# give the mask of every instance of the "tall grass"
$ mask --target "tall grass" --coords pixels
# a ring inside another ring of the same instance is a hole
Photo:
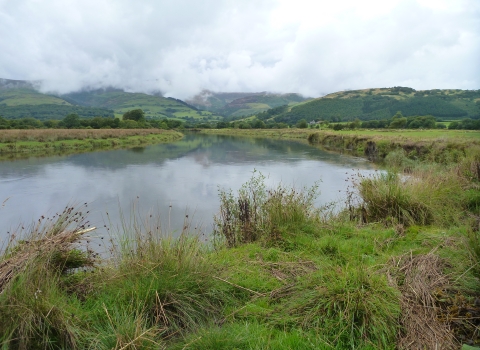
[[[59,218],[49,219],[48,225],[36,225],[25,238],[7,246],[0,260],[0,342],[4,349],[82,349],[86,348],[105,349],[158,349],[164,347],[165,339],[171,339],[215,321],[222,311],[223,303],[231,298],[224,292],[224,284],[213,277],[216,271],[205,259],[207,247],[199,242],[198,238],[190,233],[188,223],[178,237],[162,233],[159,222],[135,218],[120,228],[121,242],[116,249],[111,249],[111,257],[94,258],[98,254],[80,244],[85,230],[82,222],[83,214],[76,209],[68,208]]]
[[[397,320],[400,314],[399,294],[397,290],[389,286],[385,277],[370,270],[366,265],[360,264],[354,266],[346,266],[339,271],[329,270],[321,271],[307,277],[296,288],[294,297],[282,305],[281,313],[285,313],[297,323],[305,330],[313,331],[323,337],[326,343],[337,348],[362,348],[366,347],[387,349],[392,348],[398,331]]]
[[[425,225],[436,224],[442,226],[458,223],[462,214],[463,204],[463,188],[464,182],[457,176],[453,170],[434,171],[436,167],[413,171],[409,176],[402,176],[393,172],[380,173],[372,177],[361,177],[356,186],[360,199],[359,207],[363,222],[382,222],[399,223],[405,225]]]
[[[91,252],[77,249],[77,245],[87,231],[83,223],[83,213],[69,206],[62,213],[40,221],[27,232],[17,232],[18,238],[13,237],[5,249],[0,259],[0,330],[0,343],[4,348],[23,349],[44,348],[48,349],[61,348],[77,348],[81,332],[75,321],[75,310],[78,305],[77,299],[72,291],[75,287],[68,278],[72,270],[80,268],[92,268],[95,264],[94,256]]]
[[[225,242],[228,247],[233,247],[243,243],[253,242],[259,240],[275,240],[279,238],[279,228],[290,225],[298,226],[317,218],[318,211],[314,207],[314,200],[317,196],[319,186],[315,185],[309,189],[298,190],[294,188],[288,188],[280,184],[275,189],[267,189],[265,183],[265,176],[255,171],[252,178],[240,188],[236,197],[232,191],[219,190],[220,204],[220,213],[214,217],[214,235]]]

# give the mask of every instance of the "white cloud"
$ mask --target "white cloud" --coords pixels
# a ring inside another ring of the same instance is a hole
[[[480,72],[477,61],[480,56],[480,3],[475,0],[444,1],[418,0],[397,0],[393,1],[367,0],[360,2],[352,0],[322,1],[300,0],[245,0],[241,2],[230,0],[181,1],[83,0],[0,0],[0,78],[44,80],[43,89],[66,92],[85,87],[117,86],[132,91],[161,91],[170,96],[185,98],[205,88],[218,91],[263,91],[298,92],[312,96],[343,89],[405,85],[415,88],[479,88]]]

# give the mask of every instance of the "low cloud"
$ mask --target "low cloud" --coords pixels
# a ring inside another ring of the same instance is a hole
[[[0,77],[11,79],[42,80],[42,90],[64,93],[85,88],[116,87],[132,91],[151,92],[160,91],[167,96],[187,98],[204,89],[216,91],[245,91],[299,92],[310,97],[339,90],[374,87],[409,86],[417,89],[446,88],[479,89],[480,69],[477,61],[480,55],[480,3],[475,0],[454,1],[400,0],[387,2],[378,0],[354,1],[263,0],[235,2],[229,0],[181,1],[79,0],[22,0],[12,1],[0,0]]]

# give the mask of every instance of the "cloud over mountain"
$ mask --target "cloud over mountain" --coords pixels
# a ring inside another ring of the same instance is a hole
[[[0,0],[0,78],[42,80],[44,91],[68,92],[87,87],[94,88],[112,86],[140,92],[160,91],[169,96],[188,98],[203,89],[215,91],[250,91],[297,92],[311,96],[339,90],[400,85],[417,89],[438,88],[479,89],[480,69],[477,61],[480,56],[480,2],[474,0],[444,1],[420,0],[367,1],[251,0],[158,1],[104,0]]]

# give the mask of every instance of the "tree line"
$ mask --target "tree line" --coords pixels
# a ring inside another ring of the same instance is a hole
[[[416,116],[404,117],[401,112],[397,112],[391,119],[387,119],[363,121],[356,119],[355,121],[347,123],[335,123],[329,124],[329,127],[335,130],[350,129],[362,128],[371,129],[444,129],[447,128],[447,124],[437,122],[436,118],[430,115],[424,116]],[[450,122],[448,126],[448,129],[453,130],[457,129],[468,130],[480,130],[480,119],[465,118],[461,120]]]
[[[30,117],[14,119],[8,119],[0,116],[0,129],[25,129],[48,128],[64,128],[68,129],[83,128],[101,129],[110,128],[114,129],[117,128],[123,129],[146,128],[175,129],[184,127],[184,123],[181,121],[167,118],[159,120],[153,119],[146,119],[143,110],[137,109],[126,112],[121,119],[110,116],[96,116],[92,118],[81,118],[77,113],[71,113],[59,120],[54,119],[42,120]]]

